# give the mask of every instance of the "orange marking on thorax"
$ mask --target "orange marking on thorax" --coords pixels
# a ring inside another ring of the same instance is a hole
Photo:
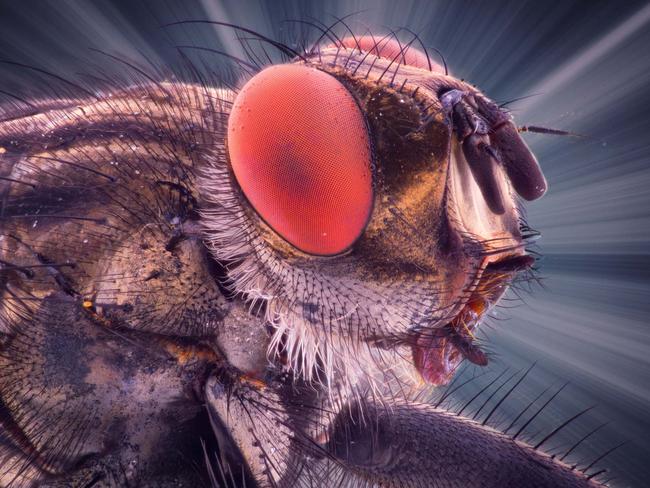
[[[161,339],[164,348],[168,353],[174,357],[179,365],[184,366],[193,360],[200,361],[205,361],[213,363],[219,362],[220,358],[212,349],[203,346],[187,345],[181,345],[166,339]]]

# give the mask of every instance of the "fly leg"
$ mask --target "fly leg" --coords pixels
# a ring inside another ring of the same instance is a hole
[[[383,404],[360,400],[344,408],[332,424],[328,449],[332,457],[347,468],[349,473],[367,481],[369,486],[396,487],[437,487],[494,488],[508,486],[562,488],[595,487],[599,485],[582,474],[525,444],[480,424],[427,404],[419,404],[400,401]]]

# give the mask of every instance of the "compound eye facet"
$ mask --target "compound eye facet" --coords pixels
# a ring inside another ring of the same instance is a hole
[[[316,255],[336,255],[346,250],[362,235],[372,210],[373,198],[370,139],[363,114],[349,91],[334,76],[310,67],[288,64],[272,66],[263,70],[246,83],[236,98],[229,116],[227,142],[230,162],[235,178],[248,201],[263,220],[279,235],[301,251]]]

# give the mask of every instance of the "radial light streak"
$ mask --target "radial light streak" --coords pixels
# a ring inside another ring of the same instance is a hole
[[[600,62],[605,56],[610,56],[620,49],[622,44],[632,36],[648,26],[650,22],[650,5],[646,5],[622,24],[616,27],[601,39],[585,50],[575,55],[548,76],[530,88],[531,93],[554,94],[566,85],[572,83],[585,70]],[[546,96],[529,98],[520,104],[520,112],[523,117],[535,116],[535,110],[547,103]]]

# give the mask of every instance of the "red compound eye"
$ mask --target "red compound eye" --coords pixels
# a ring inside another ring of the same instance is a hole
[[[342,46],[351,49],[359,49],[365,52],[369,52],[374,55],[382,58],[386,58],[391,60],[397,57],[395,62],[433,71],[442,74],[446,73],[444,68],[432,60],[428,59],[427,55],[423,52],[410,45],[404,44],[400,44],[396,39],[384,37],[362,36],[357,38],[349,37],[344,38],[341,42]]]
[[[228,121],[228,151],[234,175],[248,201],[271,228],[291,244],[307,253],[319,255],[334,255],[342,252],[351,246],[364,230],[371,212],[373,199],[370,142],[363,115],[349,91],[334,77],[316,69],[297,65],[276,65],[261,71],[246,84],[236,98]]]

